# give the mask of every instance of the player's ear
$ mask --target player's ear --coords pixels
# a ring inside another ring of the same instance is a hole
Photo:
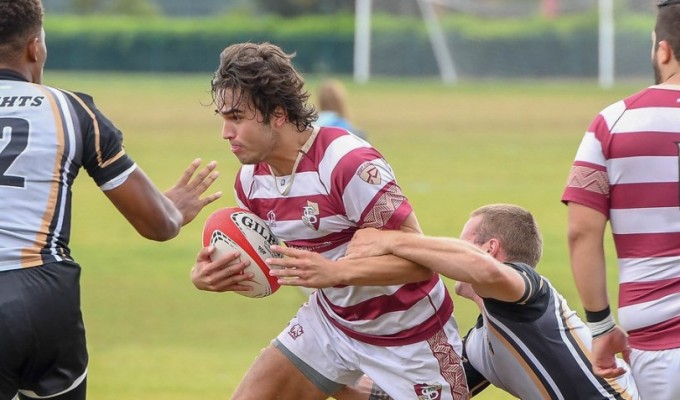
[[[272,113],[270,119],[271,117],[271,124],[279,128],[283,126],[286,122],[287,118],[287,115],[285,111],[282,107],[278,106],[277,106]]]
[[[41,39],[37,36],[31,38],[28,43],[26,49],[26,55],[29,61],[34,63],[39,60]]]
[[[658,62],[662,64],[666,64],[671,61],[674,57],[673,51],[669,43],[665,40],[658,41],[658,48],[656,52],[657,63]]]
[[[495,257],[499,250],[500,245],[498,240],[494,238],[493,238],[488,241],[488,246],[487,253],[494,257]]]

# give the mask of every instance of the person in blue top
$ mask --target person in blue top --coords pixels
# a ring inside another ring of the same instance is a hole
[[[366,139],[365,133],[352,124],[347,103],[347,98],[346,91],[343,85],[340,81],[333,79],[328,79],[319,84],[318,95],[318,106],[319,110],[316,124],[320,126],[326,126],[342,128],[347,130],[363,139]]]

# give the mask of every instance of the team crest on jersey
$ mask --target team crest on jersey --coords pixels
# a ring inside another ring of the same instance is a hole
[[[301,337],[304,332],[302,326],[299,324],[295,324],[290,328],[288,333],[294,340],[300,337]]]
[[[381,182],[381,175],[379,170],[377,166],[369,162],[362,164],[362,166],[357,170],[357,174],[361,179],[370,184],[379,185]]]
[[[318,204],[307,200],[307,204],[302,206],[302,220],[305,225],[311,229],[318,231],[320,218],[319,217],[319,208]]]
[[[414,385],[414,390],[417,396],[418,400],[437,400],[441,399],[442,385],[438,383],[433,384],[418,384]]]
[[[270,210],[267,214],[267,225],[270,227],[275,227],[276,225],[276,215],[273,210]]]

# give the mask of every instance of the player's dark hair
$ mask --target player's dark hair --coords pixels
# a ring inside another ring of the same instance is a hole
[[[0,59],[5,60],[10,60],[17,56],[19,52],[23,50],[30,39],[40,34],[44,14],[42,4],[40,0],[0,0]]]
[[[505,252],[509,262],[521,262],[535,268],[542,255],[542,236],[535,220],[530,212],[521,207],[508,204],[490,204],[482,207],[472,212],[471,217],[482,216],[475,237],[476,244],[482,244],[493,238],[497,239]]]
[[[657,48],[660,41],[666,41],[671,48],[675,56],[676,60],[680,61],[680,2],[666,2],[668,4],[660,3],[658,10],[655,28],[656,40],[654,47]]]
[[[225,91],[230,91],[233,99],[232,107],[236,108],[242,101],[246,101],[248,105],[261,113],[264,121],[268,123],[276,108],[280,107],[285,111],[288,121],[296,125],[298,131],[303,131],[309,127],[311,123],[317,119],[316,111],[313,106],[308,104],[309,94],[304,89],[304,80],[294,68],[291,61],[295,54],[287,54],[277,46],[266,42],[261,44],[243,43],[229,46],[220,54],[220,64],[214,75],[212,82],[212,94],[213,102],[220,110],[223,105]]]

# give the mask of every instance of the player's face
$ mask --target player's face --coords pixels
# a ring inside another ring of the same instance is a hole
[[[477,233],[479,225],[481,222],[483,217],[480,215],[471,218],[466,222],[460,235],[460,239],[468,242],[485,251],[486,251],[488,245],[488,241],[479,245],[477,238]]]
[[[248,100],[231,90],[224,90],[218,93],[219,100],[217,113],[223,117],[222,137],[230,142],[231,151],[237,158],[241,164],[254,164],[266,160],[276,146],[277,136],[273,131],[269,122],[265,122],[260,112],[249,106]]]

